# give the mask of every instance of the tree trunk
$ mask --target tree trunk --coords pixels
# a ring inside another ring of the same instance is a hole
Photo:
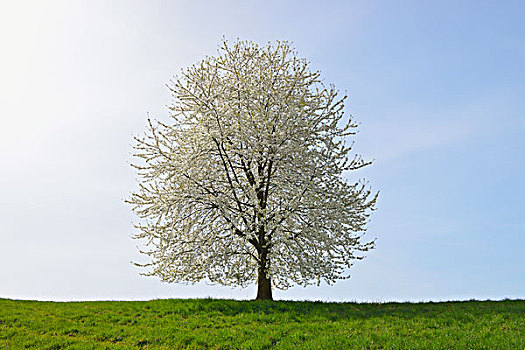
[[[271,285],[271,281],[266,275],[263,267],[259,267],[258,274],[258,287],[256,300],[273,300],[272,293]]]
[[[264,221],[263,215],[259,210],[258,214],[258,219],[259,225],[258,230],[258,239],[259,247],[257,248],[259,260],[258,275],[258,288],[256,300],[273,300],[272,294],[271,283],[271,279],[268,277],[266,272],[268,271],[270,265],[270,261],[268,257],[269,252],[266,241],[265,234],[264,225],[260,225],[260,223]],[[263,194],[260,190],[257,195],[261,203],[261,208],[264,209],[265,205],[263,197]]]

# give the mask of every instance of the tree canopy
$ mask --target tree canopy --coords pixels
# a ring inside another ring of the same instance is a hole
[[[319,71],[312,71],[308,62],[297,54],[288,42],[278,42],[260,46],[248,41],[237,41],[231,44],[224,40],[217,55],[208,57],[186,69],[168,85],[174,98],[169,122],[149,121],[145,135],[136,138],[135,155],[143,160],[134,165],[140,177],[139,188],[128,201],[141,219],[135,238],[143,240],[145,247],[143,251],[149,258],[147,275],[157,276],[168,282],[196,282],[204,279],[225,285],[246,286],[254,282],[258,284],[257,299],[272,299],[272,286],[283,290],[294,284],[307,285],[324,281],[329,284],[348,277],[348,270],[353,262],[374,246],[374,241],[362,242],[369,216],[375,205],[377,194],[372,192],[363,179],[351,183],[347,178],[350,172],[370,164],[357,155],[349,157],[352,147],[346,142],[356,131],[357,124],[343,112],[346,96],[340,97],[334,86],[324,86]]]

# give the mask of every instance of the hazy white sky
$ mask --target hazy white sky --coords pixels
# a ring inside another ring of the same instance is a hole
[[[525,27],[521,17],[525,8],[519,1],[451,2],[387,1],[288,1],[1,1],[0,12],[0,297],[57,300],[114,299],[148,299],[162,297],[194,297],[253,298],[256,290],[203,285],[190,286],[161,284],[158,280],[137,275],[141,271],[129,261],[143,261],[132,238],[134,216],[124,200],[136,187],[135,173],[130,166],[132,137],[144,131],[147,114],[155,118],[166,119],[170,97],[164,85],[182,68],[215,52],[223,36],[265,42],[278,39],[292,41],[297,50],[322,72],[325,80],[350,95],[349,111],[362,123],[354,149],[376,163],[354,176],[368,178],[373,189],[381,190],[379,209],[371,219],[369,238],[377,237],[377,249],[353,268],[352,279],[329,286],[298,288],[276,293],[277,298],[328,300],[428,300],[525,297],[525,221],[523,214],[525,191],[525,120],[523,116],[525,89]]]

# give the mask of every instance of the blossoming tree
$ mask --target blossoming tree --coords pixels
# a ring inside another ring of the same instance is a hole
[[[370,164],[358,156],[348,157],[352,147],[346,145],[345,140],[355,133],[356,124],[349,118],[344,120],[344,97],[340,98],[333,86],[327,87],[321,82],[319,71],[310,71],[308,62],[299,57],[286,41],[262,46],[246,41],[238,41],[232,44],[224,41],[216,57],[208,57],[185,70],[169,86],[174,98],[170,123],[148,121],[148,129],[144,136],[136,139],[136,156],[143,159],[136,165],[140,178],[140,188],[127,200],[141,219],[137,226],[139,232],[134,238],[143,239],[146,247],[143,251],[149,258],[147,275],[155,275],[168,282],[195,282],[205,279],[219,284],[243,286],[256,282],[258,286],[257,299],[272,299],[272,286],[284,290],[293,284],[306,285],[323,281],[329,284],[348,277],[347,269],[368,250],[373,248],[374,242],[362,242],[368,219],[377,197],[363,182],[349,183],[342,175]]]

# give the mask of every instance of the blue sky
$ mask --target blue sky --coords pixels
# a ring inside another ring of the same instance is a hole
[[[321,71],[326,82],[349,94],[348,110],[361,124],[354,149],[375,164],[352,175],[351,180],[366,178],[382,194],[369,227],[368,238],[377,237],[377,248],[353,267],[352,278],[332,286],[298,287],[274,293],[280,299],[381,301],[525,298],[525,180],[525,68],[525,25],[522,20],[525,7],[520,1],[341,1],[337,2],[281,1],[89,1],[5,1],[0,4],[0,165],[0,297],[49,300],[138,299],[191,297],[254,298],[256,288],[234,289],[222,286],[163,284],[154,278],[142,277],[130,261],[142,261],[131,236],[134,215],[124,201],[137,186],[131,160],[132,135],[143,133],[147,115],[166,119],[170,97],[164,83],[186,66],[216,52],[222,37],[247,39],[262,43],[276,39],[292,41],[299,53]]]

